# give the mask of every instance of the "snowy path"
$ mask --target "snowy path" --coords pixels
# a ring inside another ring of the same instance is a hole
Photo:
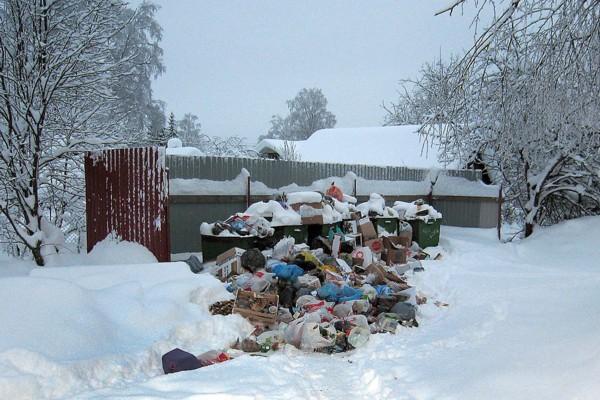
[[[102,390],[83,394],[81,398],[110,398],[279,399],[302,398],[315,399],[597,399],[600,395],[600,239],[600,218],[586,218],[540,232],[526,242],[503,245],[494,239],[494,230],[443,228],[444,246],[450,251],[443,261],[426,263],[426,272],[416,277],[418,287],[431,297],[427,305],[422,307],[421,328],[403,329],[396,335],[374,335],[366,347],[353,353],[332,356],[302,353],[292,350],[266,358],[248,356],[204,369],[155,378],[126,388]],[[438,299],[450,303],[449,308],[438,308],[431,303]]]

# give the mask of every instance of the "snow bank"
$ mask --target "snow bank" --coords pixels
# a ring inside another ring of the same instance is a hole
[[[163,353],[175,347],[181,347],[196,353],[227,346],[239,336],[247,334],[251,328],[245,320],[238,316],[214,317],[208,314],[208,304],[231,297],[220,282],[208,274],[193,275],[185,263],[163,263],[161,264],[42,268],[32,271],[31,276],[0,279],[0,319],[2,326],[0,333],[0,398],[49,398],[70,397],[78,392],[147,379],[162,374],[160,358]]]
[[[145,382],[88,393],[83,398],[206,399],[249,398],[288,399],[292,398],[355,399],[524,399],[596,399],[600,393],[598,345],[600,322],[599,260],[600,216],[572,221],[536,232],[531,239],[504,245],[497,240],[495,228],[490,230],[442,227],[442,246],[446,251],[441,261],[424,261],[425,273],[410,275],[410,280],[429,301],[418,309],[420,327],[416,329],[400,328],[396,335],[382,334],[371,336],[366,346],[353,352],[337,355],[307,354],[295,349],[286,349],[268,358],[244,356],[224,363],[190,372],[157,377]],[[435,306],[437,300],[449,305]]]
[[[131,264],[153,263],[158,262],[156,258],[147,248],[140,244],[133,242],[125,241],[114,235],[110,235],[102,241],[97,243],[89,253],[75,254],[64,252],[46,256],[47,266],[92,265]]]
[[[299,192],[326,192],[333,181],[342,190],[351,202],[355,203],[357,200],[347,194],[354,192],[354,183],[356,179],[357,193],[365,195],[375,192],[387,195],[427,195],[431,189],[431,184],[429,180],[419,181],[403,181],[369,180],[358,177],[353,172],[348,172],[344,177],[330,177],[317,180],[306,186],[300,186],[295,183],[277,188],[271,188],[259,181],[251,181],[251,194],[256,195],[273,195],[279,193],[287,193],[290,200],[290,195]],[[169,180],[169,191],[171,195],[245,195],[247,190],[247,171],[243,171],[235,179],[226,181],[216,181],[205,179],[191,179],[175,178]]]
[[[0,253],[0,278],[28,275],[35,266],[33,262],[29,261],[22,260],[16,259],[7,255]]]
[[[205,179],[189,179],[177,178],[169,180],[169,193],[172,195],[245,195],[247,191],[247,180],[249,173],[246,169],[242,169],[239,175],[232,180],[224,181],[216,181]],[[277,191],[268,187],[261,182],[251,182],[252,194],[257,195],[268,195],[275,194]]]

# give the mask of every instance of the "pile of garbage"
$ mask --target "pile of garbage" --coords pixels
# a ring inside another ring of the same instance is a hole
[[[331,353],[343,352],[363,346],[372,334],[383,332],[395,333],[398,326],[417,327],[417,294],[415,288],[407,283],[407,275],[424,270],[419,260],[410,257],[405,264],[391,264],[381,261],[380,254],[374,253],[367,247],[357,247],[350,253],[340,253],[335,257],[321,249],[308,249],[303,245],[295,245],[293,238],[283,238],[272,252],[264,251],[264,262],[249,264],[240,259],[243,272],[227,280],[227,289],[237,296],[231,311],[240,314],[256,325],[257,329],[253,335],[240,341],[233,347],[241,350],[259,348],[263,351],[274,350],[288,344],[303,350]]]
[[[253,234],[266,235],[281,222],[285,225],[312,222],[317,218],[320,224],[331,218],[346,223],[334,225],[309,245],[305,243],[297,243],[293,236],[285,236],[269,248],[232,248],[217,257],[216,262],[205,269],[224,282],[228,291],[235,295],[235,300],[217,302],[211,305],[210,312],[216,315],[240,314],[256,327],[250,336],[241,338],[226,351],[211,353],[210,362],[222,362],[239,353],[271,353],[289,345],[305,351],[331,354],[349,351],[365,345],[374,333],[395,333],[401,327],[407,328],[418,327],[418,306],[428,301],[408,281],[412,275],[424,271],[421,260],[429,257],[412,238],[412,226],[400,220],[394,233],[379,233],[370,218],[377,217],[389,217],[399,219],[408,212],[423,217],[437,211],[418,203],[397,203],[393,208],[387,207],[382,195],[372,194],[367,202],[357,205],[355,200],[333,185],[326,194],[315,192],[292,193],[274,200],[253,204],[245,213],[236,215],[222,223],[204,224],[202,229],[218,235],[225,231],[229,234],[246,235]],[[197,367],[207,365],[209,359],[204,355],[201,363],[183,362],[182,367],[190,365]],[[164,357],[189,358],[178,349],[175,353]],[[174,367],[162,358],[166,373],[174,371]]]
[[[275,199],[252,204],[245,212],[233,215],[226,220],[213,223],[202,223],[200,230],[203,235],[226,236],[246,236],[250,235],[263,238],[273,234],[272,227],[299,225],[328,224],[338,223],[353,218],[356,214],[363,217],[388,216],[397,218],[398,214],[393,208],[385,206],[385,201],[381,195],[375,193],[371,195],[369,201],[357,205],[357,199],[342,192],[333,182],[325,193],[314,191],[304,192],[284,193],[277,195]]]
[[[203,223],[200,228],[200,232],[204,235],[227,236],[250,236],[265,237],[272,236],[274,232],[269,221],[264,218],[251,214],[241,213],[237,213],[224,221],[219,221],[212,224]]]

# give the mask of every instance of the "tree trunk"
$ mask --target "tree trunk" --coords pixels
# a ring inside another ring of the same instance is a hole
[[[525,236],[526,238],[530,236],[533,232],[534,228],[534,224],[532,223],[526,223],[525,226]]]
[[[43,257],[41,254],[41,242],[39,245],[34,248],[31,249],[32,253],[33,256],[35,261],[38,266],[44,266],[45,264],[45,262]]]

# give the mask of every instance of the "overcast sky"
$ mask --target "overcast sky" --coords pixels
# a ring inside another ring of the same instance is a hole
[[[155,97],[167,102],[167,112],[174,112],[177,119],[188,111],[199,116],[204,134],[224,136],[235,135],[248,137],[253,144],[258,136],[267,132],[272,114],[286,114],[286,100],[293,98],[301,88],[321,87],[329,102],[328,107],[337,117],[337,127],[380,126],[385,115],[380,103],[395,99],[399,79],[415,77],[422,63],[440,56],[445,58],[470,46],[473,34],[469,28],[472,14],[434,17],[434,12],[446,5],[449,0],[379,0],[363,1],[341,0],[251,0],[154,0],[161,8],[156,17],[164,29],[163,47],[166,72],[154,83]]]

